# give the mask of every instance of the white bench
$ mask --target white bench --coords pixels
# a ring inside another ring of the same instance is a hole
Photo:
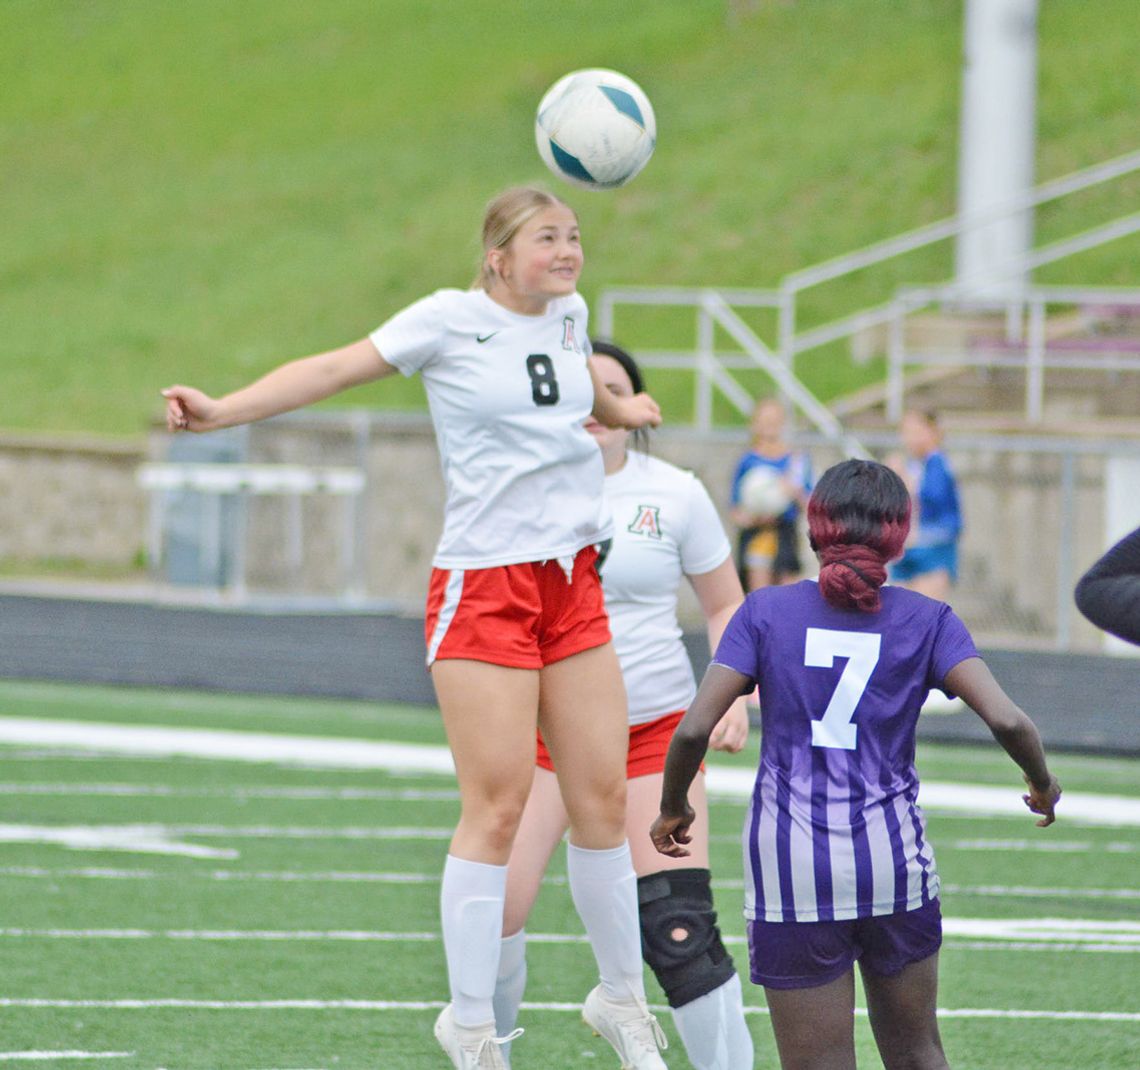
[[[303,547],[301,501],[304,496],[326,494],[345,498],[340,540],[342,596],[350,599],[363,596],[363,583],[359,573],[363,562],[360,501],[367,485],[364,471],[354,468],[268,464],[167,462],[143,464],[137,471],[138,484],[150,492],[148,547],[151,569],[157,573],[164,558],[166,526],[171,492],[190,491],[203,495],[204,505],[201,524],[201,543],[204,568],[213,575],[218,573],[223,546],[221,499],[229,496],[244,502],[249,496],[284,496],[289,502],[285,539],[287,559],[295,574],[301,571]],[[233,574],[227,591],[238,600],[246,597],[246,509],[242,506],[237,513],[237,532],[232,542]]]

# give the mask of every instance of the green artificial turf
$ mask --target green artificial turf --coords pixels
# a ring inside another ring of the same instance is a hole
[[[459,806],[452,778],[383,770],[310,769],[246,761],[125,757],[35,746],[0,746],[0,893],[6,906],[0,926],[0,1052],[131,1052],[98,1064],[131,1068],[426,1068],[444,1065],[429,1031],[447,987],[438,935],[438,878]],[[1134,942],[1096,950],[1038,940],[969,939],[948,935],[941,956],[941,1029],[952,1066],[982,1069],[1041,1064],[1131,1070],[1140,1047]],[[931,812],[928,826],[944,885],[946,919],[1080,920],[1114,932],[1139,922],[1134,876],[1140,829],[1066,823],[1062,802],[1056,827],[1036,830],[1031,817],[1003,818]],[[443,746],[443,735],[435,710],[364,703],[0,681],[0,716],[382,740]],[[531,920],[530,978],[515,1066],[617,1066],[611,1052],[582,1025],[574,1009],[594,982],[594,965],[585,943],[545,943],[546,934],[582,934],[565,885],[565,859],[557,852]],[[739,967],[745,967],[739,837],[745,801],[721,798],[713,803],[711,855],[721,925]],[[212,852],[203,858],[134,850],[78,850],[11,834],[15,827],[145,827],[177,847]],[[920,746],[919,771],[926,779],[1017,786],[1016,771],[998,749]],[[1137,796],[1134,761],[1059,754],[1053,763],[1069,790]],[[744,979],[758,1066],[775,1066],[774,1047],[761,993]],[[867,1020],[859,1016],[855,1028],[861,1066],[879,1066]],[[674,1070],[688,1066],[667,1010],[660,1011]],[[710,757],[712,765],[754,766],[756,735],[743,755]],[[650,1000],[664,1003],[651,977]]]

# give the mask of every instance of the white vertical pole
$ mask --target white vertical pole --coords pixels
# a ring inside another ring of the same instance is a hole
[[[222,515],[221,494],[206,490],[198,491],[202,505],[200,525],[201,534],[200,569],[209,579],[210,584],[222,589],[226,584],[226,577],[221,574]]]
[[[1078,460],[1074,452],[1068,451],[1061,455],[1060,520],[1060,544],[1058,550],[1057,579],[1057,604],[1056,649],[1060,651],[1069,651],[1072,641],[1073,573],[1074,569],[1077,467]]]
[[[1026,389],[1027,421],[1032,424],[1039,424],[1043,417],[1044,379],[1044,368],[1046,341],[1045,334],[1045,298],[1037,294],[1030,304],[1026,352],[1027,370]]]
[[[897,424],[901,420],[904,404],[905,319],[908,309],[904,299],[899,298],[892,302],[890,317],[888,324],[888,353],[887,419],[893,424]]]
[[[1039,0],[967,0],[960,131],[958,215],[968,217],[996,209],[1028,194],[1033,185],[1035,137],[1037,12]],[[1017,264],[1032,249],[1033,211],[1027,207],[993,221],[967,229],[957,239],[956,270],[959,281],[970,280],[972,293],[998,299],[1018,294],[1026,281],[1026,271]]]
[[[287,514],[286,535],[286,559],[293,578],[295,590],[300,591],[303,587],[303,523],[302,500],[300,492],[288,492],[285,497]]]
[[[715,362],[714,350],[715,338],[715,324],[703,300],[697,307],[697,376],[695,385],[694,420],[696,427],[703,432],[711,431],[713,422],[712,366]]]
[[[358,470],[364,475],[364,484],[359,491],[349,496],[349,511],[351,527],[351,567],[344,587],[345,595],[349,600],[358,601],[363,600],[366,588],[367,554],[369,540],[367,504],[369,500],[368,486],[369,474],[369,453],[372,429],[372,417],[368,410],[356,411],[353,421],[356,463]]]
[[[780,289],[778,311],[778,330],[779,354],[787,370],[794,374],[796,322],[796,290],[782,285]],[[794,434],[796,419],[796,407],[781,389],[781,397],[788,414],[788,432]]]
[[[598,325],[597,336],[609,340],[613,340],[614,312],[614,301],[612,295],[607,291],[603,291],[598,301],[597,323]]]
[[[167,498],[171,492],[161,487],[156,486],[149,488],[148,536],[148,568],[151,580],[157,584],[161,577],[164,564],[164,554]]]
[[[247,582],[247,551],[249,515],[250,505],[248,487],[243,485],[237,491],[235,497],[235,520],[233,532],[231,592],[234,598],[239,601],[244,601],[248,595]]]

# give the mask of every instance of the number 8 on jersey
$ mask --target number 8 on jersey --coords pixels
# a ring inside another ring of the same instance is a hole
[[[547,354],[529,354],[526,363],[527,371],[531,381],[532,395],[535,404],[539,406],[557,405],[560,397],[558,384],[553,363]]]

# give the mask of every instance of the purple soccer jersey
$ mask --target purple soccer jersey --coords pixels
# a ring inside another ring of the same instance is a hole
[[[749,595],[728,626],[712,660],[757,682],[762,716],[762,743],[759,770],[744,831],[745,917],[770,921],[827,921],[853,919],[916,909],[937,897],[939,882],[917,797],[919,784],[914,766],[916,724],[923,701],[957,663],[979,655],[967,630],[947,605],[901,588],[884,586],[879,613],[835,609],[824,600],[815,581],[806,580],[790,586],[766,588]]]

